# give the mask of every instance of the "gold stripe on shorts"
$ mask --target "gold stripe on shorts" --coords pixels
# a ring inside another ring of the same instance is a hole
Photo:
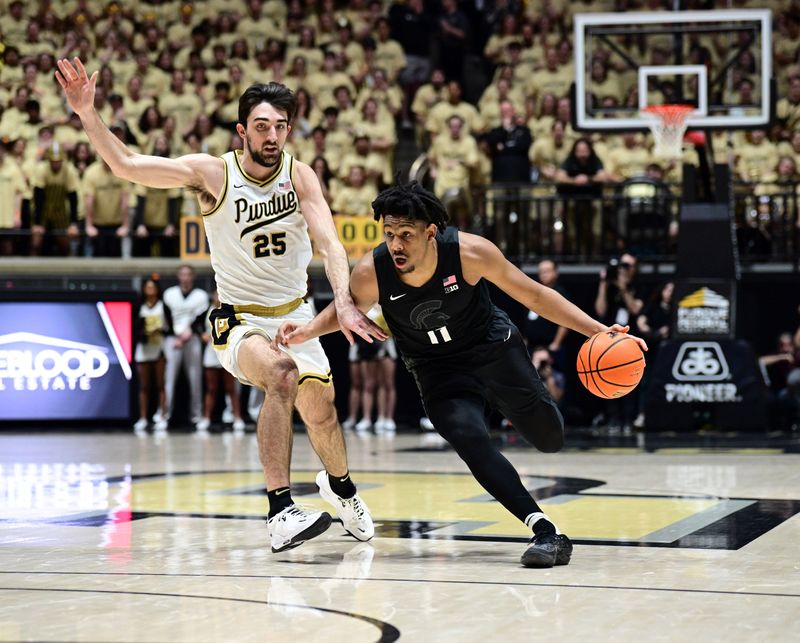
[[[246,313],[264,317],[278,317],[286,315],[298,308],[304,301],[302,298],[297,298],[287,303],[271,307],[254,304],[242,305],[234,305],[233,308],[236,314]]]
[[[306,373],[299,375],[298,386],[303,384],[309,381],[316,381],[324,385],[329,386],[332,381],[331,373],[332,372],[328,371],[327,375],[324,375],[312,373]]]

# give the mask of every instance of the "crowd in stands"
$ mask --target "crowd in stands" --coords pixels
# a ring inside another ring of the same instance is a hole
[[[572,129],[569,91],[574,75],[572,17],[579,12],[670,9],[662,0],[587,0],[579,3],[551,0],[539,3],[502,0],[491,2],[352,0],[222,0],[38,1],[2,0],[0,32],[0,148],[0,252],[22,254],[175,256],[180,214],[198,213],[193,194],[136,187],[117,180],[89,148],[78,117],[69,113],[54,75],[56,59],[76,56],[99,74],[94,105],[121,141],[145,153],[172,156],[201,151],[217,155],[242,144],[235,132],[238,96],[252,82],[278,81],[297,91],[299,108],[288,150],[315,168],[334,213],[364,215],[377,190],[395,179],[395,151],[401,134],[413,131],[418,149],[426,151],[435,193],[448,201],[457,223],[468,226],[479,206],[473,202],[474,188],[503,182],[584,183],[585,170],[573,162],[589,146],[596,171],[589,182],[616,181],[643,174],[656,165],[649,137],[634,134],[585,137]],[[760,195],[768,198],[778,184],[795,184],[800,173],[800,0],[773,0],[775,65],[778,94],[775,126],[768,131],[736,132],[736,173]],[[607,52],[598,52],[592,61],[593,100],[609,108],[635,100],[635,79]],[[760,85],[752,74],[759,51],[744,46],[736,59],[726,100],[746,107],[756,100]],[[723,39],[692,45],[689,57],[722,59],[730,50]],[[655,170],[674,181],[678,166],[662,166]],[[713,9],[714,1],[696,1],[686,8]],[[668,89],[662,87],[654,101],[669,101]],[[748,8],[765,4],[735,1],[734,5]],[[646,54],[658,63],[659,47]]]

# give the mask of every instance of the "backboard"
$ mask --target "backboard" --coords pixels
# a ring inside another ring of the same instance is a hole
[[[577,129],[586,131],[643,129],[647,125],[640,113],[643,108],[656,104],[691,104],[696,110],[687,120],[689,128],[726,129],[765,127],[770,123],[772,108],[772,60],[771,11],[756,10],[600,13],[576,14],[574,18],[575,42],[575,122]]]

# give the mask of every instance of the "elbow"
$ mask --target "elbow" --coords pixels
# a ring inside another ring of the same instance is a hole
[[[126,160],[120,161],[108,162],[109,167],[114,176],[121,179],[133,182],[132,169],[131,164]]]
[[[136,182],[135,173],[136,166],[134,157],[135,155],[126,149],[124,154],[117,158],[105,160],[112,172],[116,177],[133,182]]]

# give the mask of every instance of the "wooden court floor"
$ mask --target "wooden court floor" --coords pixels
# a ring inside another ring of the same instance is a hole
[[[271,554],[263,518],[267,505],[253,436],[212,435],[206,439],[179,433],[161,439],[113,433],[0,433],[0,641],[116,642],[251,641],[441,641],[462,643],[492,641],[796,641],[800,609],[800,455],[776,451],[586,450],[547,455],[519,447],[505,451],[547,512],[576,543],[571,565],[543,570],[522,568],[518,561],[527,540],[526,531],[478,487],[454,452],[440,448],[432,435],[347,436],[352,473],[378,524],[375,540],[358,544],[336,522],[323,536],[286,553]],[[293,496],[304,505],[324,507],[313,482],[319,464],[302,432],[295,438]]]

